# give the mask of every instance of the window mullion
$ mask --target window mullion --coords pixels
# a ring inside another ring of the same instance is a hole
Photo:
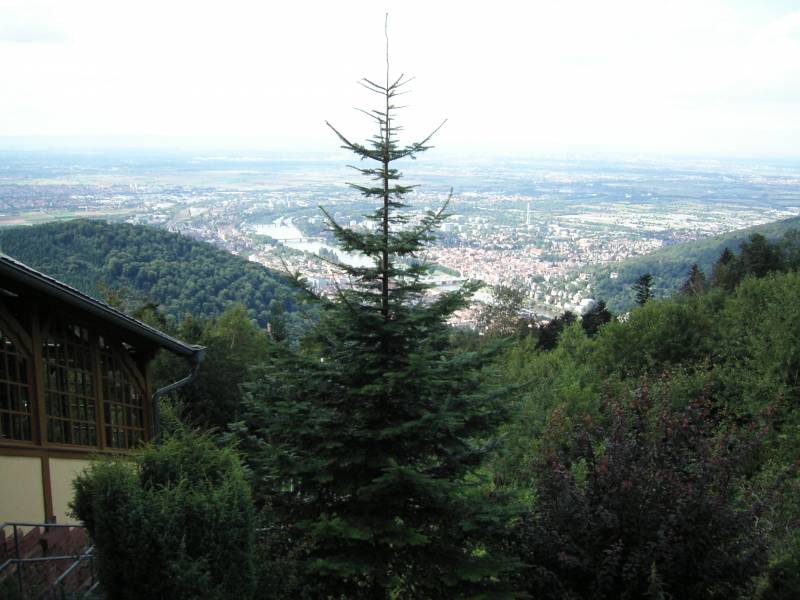
[[[109,442],[106,440],[105,399],[104,382],[101,363],[102,347],[101,336],[97,335],[93,333],[91,337],[91,346],[92,348],[91,357],[93,368],[93,374],[95,387],[97,435],[98,446],[102,450],[106,448]]]

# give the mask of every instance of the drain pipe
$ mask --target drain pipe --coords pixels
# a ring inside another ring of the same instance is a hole
[[[198,346],[193,353],[188,358],[189,365],[191,370],[188,376],[159,389],[152,395],[152,402],[154,418],[154,441],[157,447],[161,442],[161,425],[160,402],[161,398],[168,393],[192,382],[196,377],[199,371],[199,367],[204,358],[205,347]]]

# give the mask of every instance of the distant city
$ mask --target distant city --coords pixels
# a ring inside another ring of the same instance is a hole
[[[449,215],[426,259],[436,265],[431,282],[440,289],[448,289],[468,279],[519,287],[528,295],[530,311],[546,317],[582,308],[592,301],[590,266],[613,263],[670,245],[800,214],[800,165],[726,164],[709,161],[629,162],[542,159],[437,162],[425,156],[401,166],[409,183],[420,185],[410,197],[409,210],[416,213],[439,209],[450,196]],[[212,243],[273,269],[298,271],[323,292],[333,289],[340,276],[334,262],[364,263],[365,257],[340,254],[319,207],[324,207],[338,223],[353,227],[370,227],[366,216],[375,209],[345,182],[358,182],[359,175],[338,158],[277,160],[273,157],[211,157],[162,154],[148,155],[118,151],[106,154],[0,153],[0,227],[77,218],[99,218],[160,227]]]

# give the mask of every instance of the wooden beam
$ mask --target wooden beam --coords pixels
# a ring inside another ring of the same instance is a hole
[[[100,451],[105,450],[108,442],[105,435],[105,419],[104,390],[101,361],[100,335],[95,331],[90,331],[91,349],[91,358],[93,367],[92,374],[94,382],[96,407],[95,407],[97,434],[97,440]]]
[[[44,522],[55,522],[56,518],[54,514],[51,477],[50,471],[49,456],[45,455],[41,457],[42,486],[44,502]]]
[[[39,308],[39,304],[33,304],[32,308],[31,327],[32,332],[31,336],[34,350],[31,356],[34,368],[34,375],[32,383],[32,396],[35,401],[34,419],[36,426],[36,433],[34,439],[39,445],[43,446],[47,444],[47,427],[45,403],[44,364],[42,353],[42,339],[40,329]]]
[[[0,445],[0,456],[48,457],[55,458],[90,460],[94,457],[100,454],[96,447],[80,447],[70,448],[65,446],[44,448],[37,446],[20,444],[14,445],[4,443]],[[130,450],[113,448],[115,449],[108,449],[101,454],[104,456],[112,456],[127,457],[132,453]]]
[[[151,398],[152,372],[150,361],[144,364],[144,371],[145,385],[143,401],[144,415],[145,419],[144,424],[145,425],[144,440],[149,442],[154,439],[154,420],[155,416],[153,413],[154,407]]]

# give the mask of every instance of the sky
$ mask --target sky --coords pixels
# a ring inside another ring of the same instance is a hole
[[[373,133],[371,126],[353,107],[372,108],[377,99],[357,85],[359,78],[385,79],[384,16],[389,12],[389,52],[391,73],[415,76],[400,115],[409,142],[448,119],[435,144],[446,153],[485,155],[631,154],[639,155],[800,158],[800,1],[736,0],[543,0],[482,2],[347,0],[332,2],[290,1],[70,0],[0,0],[0,145],[59,143],[264,149],[275,152],[336,149],[338,143],[324,124],[327,119],[356,139]]]

